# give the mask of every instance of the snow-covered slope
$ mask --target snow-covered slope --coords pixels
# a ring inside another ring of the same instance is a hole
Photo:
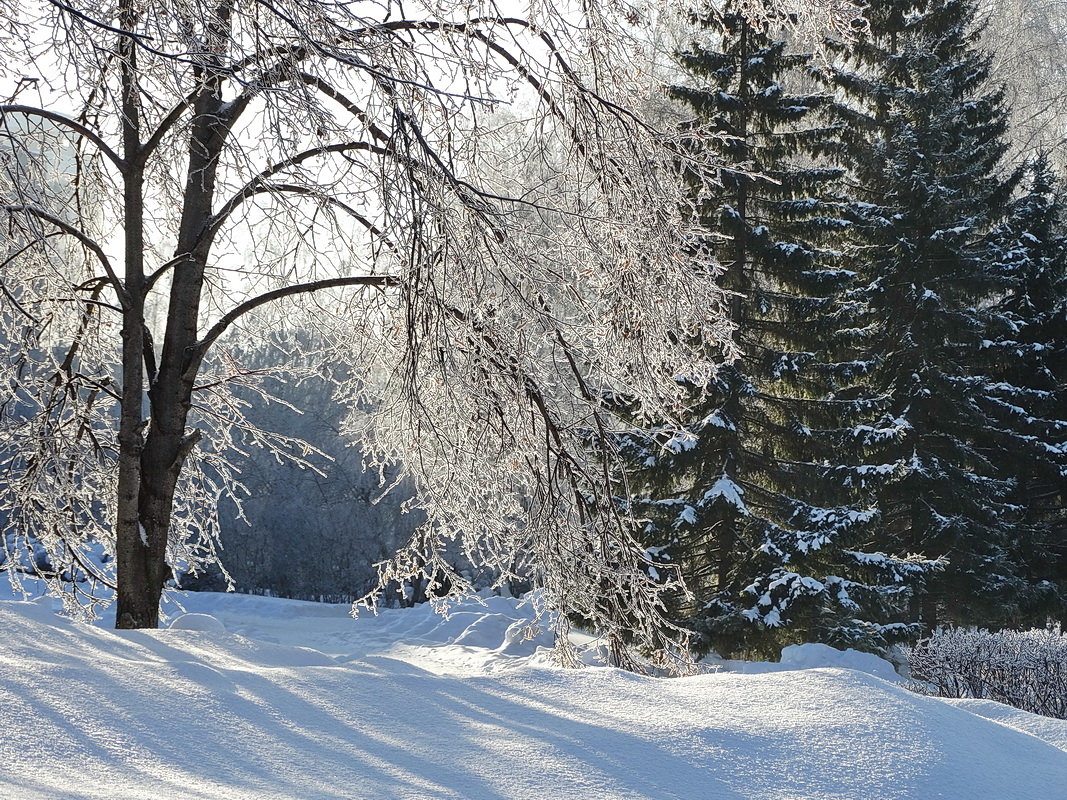
[[[343,607],[224,595],[193,595],[185,602],[189,611],[213,616],[222,624],[191,617],[171,630],[120,633],[57,619],[48,601],[0,604],[0,798],[211,798],[463,798],[468,800],[614,798],[886,800],[942,798],[1008,800],[1050,797],[1067,785],[1067,754],[1038,736],[1067,743],[1067,724],[1043,719],[1026,734],[1018,711],[1004,715],[1002,723],[945,702],[917,696],[863,671],[822,667],[748,674],[728,672],[675,679],[644,678],[601,666],[571,672],[549,666],[537,644],[516,635],[528,624],[528,612],[499,597],[461,607],[446,621],[420,607],[352,621]]]

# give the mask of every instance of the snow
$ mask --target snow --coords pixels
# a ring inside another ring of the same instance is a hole
[[[177,618],[172,629],[120,632],[58,618],[50,600],[0,603],[0,798],[181,798],[200,800],[315,798],[611,799],[798,800],[942,798],[1016,800],[1049,796],[1049,788],[1067,784],[1067,725],[987,703],[939,700],[912,694],[892,681],[891,667],[869,655],[810,645],[786,649],[783,664],[755,665],[746,673],[723,661],[715,672],[674,679],[641,677],[604,666],[569,671],[551,665],[546,648],[550,637],[534,623],[531,606],[493,596],[458,604],[446,618],[423,606],[351,619],[345,607],[238,595],[190,594],[167,612]],[[597,640],[578,637],[588,660],[596,662]]]
[[[743,500],[744,491],[724,472],[702,497],[701,504],[706,504],[720,498],[729,505],[734,506],[740,514],[747,516],[749,512]]]
[[[782,649],[781,658],[781,665],[793,669],[815,668],[828,666],[859,671],[890,682],[898,682],[899,678],[890,662],[872,654],[849,649],[841,651],[823,644],[808,643],[801,645],[792,645]]]
[[[896,672],[892,663],[873,654],[849,649],[842,651],[824,644],[806,643],[782,648],[780,662],[755,662],[736,660],[723,660],[712,654],[701,662],[716,669],[749,675],[791,672],[804,669],[833,668],[864,673],[890,683],[899,684],[904,680]],[[1029,718],[1035,715],[1025,714]]]
[[[225,633],[226,629],[224,624],[215,617],[209,614],[191,613],[186,613],[175,618],[168,626],[170,630],[186,630]]]
[[[676,527],[686,524],[691,526],[696,524],[697,520],[697,516],[696,509],[690,505],[686,505],[681,512],[680,512],[675,521],[675,527]]]
[[[1012,728],[1027,732],[1067,752],[1067,721],[1037,715],[989,700],[961,699],[944,699],[942,702],[968,711],[979,716],[999,722]]]
[[[732,431],[736,430],[736,427],[730,419],[722,414],[720,410],[716,410],[701,421],[701,426],[712,426],[721,428]]]
[[[697,437],[688,431],[679,431],[674,433],[670,439],[664,444],[664,448],[674,453],[679,453],[691,450],[695,448],[697,443]]]

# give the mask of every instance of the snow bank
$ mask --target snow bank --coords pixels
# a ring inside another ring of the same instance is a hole
[[[998,722],[1012,728],[1029,733],[1067,752],[1067,720],[1056,719],[1038,715],[990,700],[960,699],[946,699],[940,701],[947,704],[964,709],[979,716]]]
[[[191,595],[184,603],[186,612],[212,615],[230,632],[171,630],[124,632],[70,623],[54,616],[50,603],[0,603],[0,798],[182,798],[203,799],[453,798],[459,800],[698,798],[702,800],[924,800],[928,798],[1018,800],[1049,796],[1049,787],[1067,786],[1067,753],[1042,740],[1012,715],[999,722],[851,669],[819,668],[747,674],[724,672],[670,680],[640,677],[605,667],[571,671],[549,668],[538,659],[544,641],[527,640],[529,611],[498,597],[460,607],[446,620],[418,608],[351,620],[343,607],[220,595]]]
[[[901,680],[891,663],[873,654],[849,649],[841,651],[824,644],[809,643],[800,645],[793,645],[783,648],[781,652],[781,665],[788,669],[800,669],[824,667],[832,667],[855,670],[866,673],[890,682],[897,682]]]
[[[169,630],[188,630],[221,633],[226,633],[225,625],[215,617],[209,614],[193,613],[187,613],[179,616],[169,623]]]
[[[828,668],[847,669],[865,673],[892,683],[902,682],[892,663],[875,655],[851,649],[841,651],[824,644],[809,643],[798,645],[791,645],[782,649],[780,662],[756,662],[722,659],[712,654],[702,662],[711,669],[751,675],[785,672],[803,669]]]

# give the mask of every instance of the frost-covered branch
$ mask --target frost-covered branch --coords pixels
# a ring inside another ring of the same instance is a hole
[[[0,460],[7,472],[0,493],[21,511],[7,522],[7,532],[59,550],[103,546],[117,560],[121,626],[151,626],[170,564],[196,567],[216,557],[218,499],[241,497],[240,478],[227,453],[253,444],[311,466],[293,438],[259,430],[248,420],[248,397],[259,374],[226,353],[227,336],[261,340],[287,323],[314,325],[329,342],[329,358],[352,366],[336,398],[351,408],[350,433],[365,445],[369,463],[398,465],[427,520],[410,549],[383,569],[383,581],[442,562],[445,544],[453,542],[506,579],[521,573],[543,586],[546,602],[604,632],[621,659],[627,647],[677,656],[677,632],[661,614],[663,586],[650,578],[634,522],[619,511],[625,487],[615,441],[620,422],[604,401],[625,395],[650,418],[670,420],[685,402],[678,375],[700,382],[732,351],[722,296],[712,279],[719,270],[692,225],[692,196],[680,176],[709,174],[698,148],[684,147],[673,121],[651,119],[648,108],[663,104],[652,30],[666,17],[685,11],[673,4],[534,3],[528,14],[503,16],[492,0],[368,4],[227,0],[211,7],[185,0],[119,0],[113,10],[88,0],[49,5],[39,28],[21,42],[5,40],[9,56],[57,77],[57,90],[37,103],[49,114],[20,127],[9,124],[0,150],[0,202],[84,235],[51,237],[46,224],[7,227],[0,342],[11,364],[0,369],[18,398],[5,407]],[[102,267],[122,300],[121,326],[101,314],[101,306],[58,300],[82,296]],[[68,370],[56,369],[78,341]],[[713,133],[685,131],[685,142]]]

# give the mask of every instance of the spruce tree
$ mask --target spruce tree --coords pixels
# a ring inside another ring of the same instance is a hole
[[[851,360],[834,353],[835,331],[853,324],[843,294],[853,275],[841,268],[836,247],[845,223],[831,194],[843,175],[839,168],[819,165],[813,158],[836,131],[816,123],[818,110],[831,100],[826,93],[790,93],[782,83],[804,77],[811,56],[786,52],[786,43],[729,6],[722,12],[707,10],[697,17],[719,47],[696,46],[678,56],[690,80],[669,90],[695,114],[694,128],[716,131],[722,138],[715,146],[695,137],[693,147],[713,147],[712,156],[721,164],[718,194],[702,199],[701,214],[711,245],[725,270],[720,283],[730,294],[742,359],[723,366],[711,388],[694,396],[684,431],[635,450],[648,493],[641,507],[652,557],[681,567],[697,602],[677,604],[676,614],[699,635],[698,648],[771,654],[787,642],[815,639],[848,646],[880,647],[904,629],[887,624],[906,584],[925,569],[921,564],[869,550],[867,536],[876,513],[828,470],[831,444],[843,420],[857,409],[839,390],[850,383]]]
[[[851,172],[852,263],[864,286],[857,296],[865,308],[866,358],[873,366],[866,384],[869,396],[883,405],[879,419],[853,430],[858,462],[841,472],[877,491],[882,545],[948,559],[947,568],[929,583],[922,602],[911,613],[929,627],[943,621],[988,623],[1002,614],[1003,599],[1017,581],[1009,534],[1013,479],[989,446],[998,423],[987,407],[990,388],[980,353],[990,325],[989,307],[1003,284],[994,271],[986,269],[982,243],[999,220],[1015,180],[1000,176],[1007,120],[1002,92],[987,86],[989,58],[977,49],[976,9],[970,0],[888,0],[867,6],[868,30],[851,43],[830,43],[840,58],[822,73],[829,86],[847,98],[834,106],[834,117],[851,128],[837,155]]]
[[[1063,229],[1063,209],[1056,178],[1045,156],[1027,166],[1028,181],[1024,192],[1009,207],[1005,220],[989,237],[985,252],[986,268],[1002,282],[1003,289],[990,311],[990,334],[982,344],[990,379],[985,403],[990,414],[997,420],[996,436],[990,443],[991,457],[999,460],[1015,481],[1009,496],[1011,528],[1008,541],[1017,578],[1009,622],[1016,625],[1043,624],[1048,617],[1062,620],[1067,609],[1067,393],[1067,241]]]

